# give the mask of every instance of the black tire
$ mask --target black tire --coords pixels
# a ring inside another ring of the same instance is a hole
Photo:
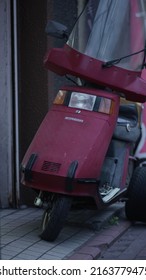
[[[146,167],[142,166],[143,167],[137,167],[134,172],[129,186],[127,194],[128,196],[128,200],[126,201],[125,208],[125,212],[128,219],[132,221],[137,221],[146,222]]]
[[[68,196],[55,194],[53,197],[52,202],[52,206],[51,208],[49,207],[45,210],[42,218],[41,229],[40,237],[44,240],[49,241],[53,241],[56,239],[60,232],[64,224],[68,214],[69,210],[71,206],[72,201],[71,197]]]
[[[141,158],[143,159],[138,159],[135,163],[135,167],[141,166],[142,168],[142,166],[146,167],[146,158]]]

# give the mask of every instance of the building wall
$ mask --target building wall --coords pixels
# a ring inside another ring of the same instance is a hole
[[[49,37],[45,34],[45,26],[49,18],[60,22],[68,26],[70,32],[77,17],[77,0],[66,1],[62,4],[61,0],[36,0],[34,6],[34,0],[27,0],[23,1],[15,0],[0,0],[0,91],[0,130],[1,134],[0,141],[0,207],[17,206],[21,204],[25,204],[32,205],[34,198],[32,192],[23,187],[18,180],[19,166],[24,155],[31,141],[53,100],[59,87],[64,83],[64,79],[51,72],[44,69],[43,60],[45,53],[50,47],[62,47],[66,41],[57,40]],[[14,5],[17,10],[17,14],[14,13]],[[18,36],[16,39],[14,35]]]
[[[0,207],[8,207],[12,200],[13,178],[12,173],[13,175],[13,147],[12,126],[12,73],[11,68],[12,70],[11,55],[11,34],[10,1],[8,0],[0,0]]]
[[[47,0],[36,0],[38,1],[30,0],[23,1],[17,1],[18,39],[18,86],[19,96],[18,100],[19,110],[19,151],[20,165],[22,159],[36,132],[48,109],[47,78],[47,72],[43,66],[43,61],[45,53],[47,46],[47,37],[45,34],[45,27],[47,19]],[[34,199],[32,191],[24,187],[20,183],[20,199],[19,204],[31,204]]]
[[[48,20],[51,19],[61,22],[72,28],[75,21],[76,9],[76,0],[66,1],[63,3],[59,0],[44,0],[46,1],[37,0],[34,8],[34,0],[26,0],[18,2],[18,23],[19,28],[18,31],[19,39],[18,44],[19,48],[19,70],[20,68],[19,77],[19,124],[20,146],[20,161],[21,161],[27,149],[41,122],[42,121],[51,105],[55,95],[59,87],[64,80],[64,79],[48,71],[44,68],[43,61],[46,51],[53,47],[62,47],[66,41],[62,40],[57,40],[48,36],[45,32],[45,27]],[[20,185],[20,203],[22,204],[33,205],[35,193],[26,187]]]

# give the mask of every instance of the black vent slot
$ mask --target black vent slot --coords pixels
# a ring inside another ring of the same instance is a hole
[[[57,163],[46,161],[45,160],[42,166],[41,170],[46,171],[48,171],[54,173],[58,173],[60,169],[61,165],[60,163]]]

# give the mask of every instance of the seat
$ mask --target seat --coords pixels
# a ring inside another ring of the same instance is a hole
[[[123,104],[125,105],[120,105],[119,112],[119,116],[117,122],[118,123],[125,125],[126,124],[130,124],[131,127],[133,127],[137,126],[138,122],[138,110],[136,104]]]
[[[116,127],[112,138],[128,142],[137,142],[138,138],[139,139],[141,132],[139,124],[139,115],[137,107],[137,105],[132,103],[128,103],[130,104],[124,104],[120,105],[119,112],[119,114]]]

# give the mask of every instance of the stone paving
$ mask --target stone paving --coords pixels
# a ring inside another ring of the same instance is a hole
[[[111,219],[109,223],[102,228],[101,229],[101,230],[86,242],[85,241],[84,245],[79,248],[78,247],[70,257],[68,255],[68,259],[77,260],[77,259],[88,260],[86,259],[95,260],[101,257],[102,252],[111,247],[113,243],[117,240],[130,228],[131,224],[130,222],[126,220],[124,213],[124,211],[121,211],[118,216],[119,216],[119,220],[113,219]]]
[[[141,260],[146,260],[146,224],[140,223],[136,223],[132,225],[131,226],[131,227],[109,248],[102,252],[98,259],[115,260],[119,260],[117,259],[124,260],[136,260],[134,259]]]
[[[115,204],[100,212],[95,210],[78,209],[70,211],[68,219],[58,238],[53,242],[48,242],[44,241],[39,238],[39,230],[42,214],[42,209],[35,208],[17,209],[4,209],[0,210],[1,226],[0,233],[1,259],[10,260],[15,259],[46,260],[79,259],[92,259],[96,257],[99,250],[97,245],[90,247],[90,254],[86,252],[88,241],[91,242],[98,236],[103,228],[113,216],[120,212],[123,207],[123,203],[115,203]]]

